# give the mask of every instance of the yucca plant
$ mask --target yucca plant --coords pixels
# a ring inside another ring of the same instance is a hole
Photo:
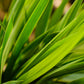
[[[53,14],[51,14],[52,12],[53,4],[53,0],[13,0],[9,9],[9,11],[2,22],[0,21],[1,28],[0,33],[0,84],[84,84],[84,5],[83,0],[75,0],[68,12],[63,16],[63,11],[65,6],[69,0],[62,0],[62,2],[60,6],[55,10]],[[34,29],[35,31],[35,39],[31,42],[30,43],[29,38]]]

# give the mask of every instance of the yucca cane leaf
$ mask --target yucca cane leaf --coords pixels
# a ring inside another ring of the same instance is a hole
[[[20,30],[22,25],[23,25],[23,23],[25,20],[25,12],[24,8],[23,8],[20,15],[19,16],[17,20],[11,33],[6,46],[8,46],[6,48],[10,46],[9,50],[7,52],[8,54],[10,50],[18,34]],[[12,38],[12,39],[10,43],[10,38]],[[8,44],[12,43],[11,44],[11,45]],[[7,49],[3,50],[6,52],[5,50]],[[19,21],[19,25],[18,23]],[[32,10],[33,12],[33,9]],[[28,14],[29,14],[29,13],[28,12]],[[16,33],[16,31],[17,31],[17,32]]]
[[[2,46],[1,55],[3,51],[7,41],[11,32],[13,28],[13,18],[11,18],[6,29],[6,30],[3,42]]]
[[[82,10],[84,10],[84,3],[82,4],[81,5],[78,11],[77,15],[79,15]]]
[[[19,14],[19,13],[21,10],[24,4],[25,0],[15,0],[17,1],[14,0],[15,3],[11,11],[10,12],[8,20],[9,19],[13,17],[14,22],[15,24],[16,19]]]
[[[5,32],[7,23],[6,18],[6,16],[5,16],[2,23],[0,23],[4,26],[1,26],[0,35],[0,84],[1,82],[1,60],[2,56],[1,55],[2,45],[3,39]]]
[[[11,32],[10,38],[12,38],[12,36],[15,37],[15,39],[11,40],[12,41],[10,46],[11,46],[8,51],[8,53],[13,44],[20,30],[24,23],[25,22],[25,11],[24,8],[22,9],[21,13],[18,18],[15,24],[14,27],[13,31]],[[27,11],[27,13],[30,16],[33,10],[33,6],[31,6],[31,12],[30,11]],[[10,39],[9,41],[8,44],[10,44]],[[35,4],[33,3],[32,5]],[[16,35],[14,35],[16,33]],[[16,7],[16,6],[15,6]],[[27,9],[26,9],[27,10]],[[18,24],[19,23],[19,24]],[[17,32],[16,32],[17,31]],[[15,33],[14,32],[15,32]]]
[[[45,53],[47,49],[48,50],[56,41],[58,41],[63,38],[64,35],[65,36],[67,31],[67,32],[71,30],[71,28],[75,27],[77,23],[76,23],[79,20],[79,17],[80,17],[80,21],[82,17],[79,16],[77,19],[74,20],[72,23],[69,24],[63,31],[59,33],[52,41],[49,42],[49,44],[48,44],[36,56],[32,57],[30,60],[33,59],[31,62],[31,63],[30,62],[26,62],[23,67],[26,66],[27,70],[30,69],[33,66],[38,63],[38,62],[41,61],[42,59],[46,57],[45,55],[43,56],[43,53]],[[83,15],[84,12],[81,13]],[[74,25],[71,25],[74,24]],[[23,69],[24,72],[24,69]],[[75,28],[76,29],[76,28]],[[58,45],[59,46],[59,45]],[[34,59],[33,58],[34,58]],[[38,60],[37,59],[38,59]],[[30,63],[30,64],[29,64]],[[31,65],[30,64],[31,64]],[[30,66],[29,66],[30,65]],[[28,67],[28,68],[27,67]]]
[[[20,72],[20,74],[27,68],[27,70],[29,69],[37,63],[42,60],[44,57],[47,57],[45,56],[47,53],[44,54],[44,56],[43,55],[41,56],[41,54],[40,54],[40,57],[37,58],[37,56],[39,56],[39,54],[38,53],[36,57],[34,57],[34,59],[33,58],[29,60],[32,60],[32,61],[28,62],[23,67],[25,67],[25,68],[23,68],[23,70]],[[32,63],[32,61],[35,61]],[[30,64],[31,62],[32,64]],[[29,66],[29,64],[31,65]],[[32,59],[33,59],[33,60]],[[38,59],[38,60],[37,60]],[[26,67],[25,66],[26,66]],[[27,67],[28,67],[28,68]],[[20,70],[21,70],[21,69]]]
[[[60,6],[55,10],[51,9],[53,8],[53,0],[12,0],[11,7],[10,5],[9,11],[3,21],[4,22],[0,22],[0,49],[0,84],[30,84],[28,83],[37,84],[55,84],[80,83],[80,84],[84,82],[83,80],[84,78],[84,47],[83,49],[84,43],[84,3],[81,2],[84,0],[75,0],[72,5],[71,7],[65,15],[63,15],[63,11],[66,4],[67,4],[68,0],[63,0]],[[31,42],[29,42],[29,40],[33,35],[35,39]]]
[[[64,76],[64,77],[59,79],[59,81],[68,82],[68,83],[79,79],[84,78],[84,73],[75,73],[73,74]]]
[[[33,41],[23,49],[21,53],[23,54],[29,50],[30,48],[34,48],[35,47],[45,38],[48,33],[48,32],[41,35]]]
[[[55,32],[55,33],[48,34],[43,40],[39,46],[40,51],[43,47],[44,48],[55,36],[60,32]]]
[[[83,45],[77,44],[77,46],[71,51],[69,55],[67,55],[67,57],[62,60],[59,65],[62,64],[63,64],[70,61],[77,59],[79,59],[79,58],[84,56],[84,54],[82,46]],[[73,50],[76,49],[77,49],[77,51]]]
[[[15,63],[16,58],[22,48],[24,44],[28,39],[30,35],[35,27],[39,20],[46,8],[49,1],[50,0],[43,1],[45,0],[40,1],[42,0],[40,0],[34,11],[25,25],[19,37],[20,38],[18,38],[13,50],[13,55],[12,57],[11,60],[10,59],[11,63],[10,66],[11,64],[14,65],[14,61]],[[2,69],[4,64],[6,60],[6,59],[2,59],[3,62]],[[4,54],[3,57],[4,55],[7,59],[7,55],[5,56]],[[16,56],[16,57],[13,57],[14,56]],[[13,59],[15,59],[15,60],[12,60]],[[17,51],[18,49],[18,53]],[[40,8],[41,8],[41,9],[40,10]],[[38,15],[37,16],[37,14],[38,14]],[[14,39],[14,38],[13,37],[13,39]],[[24,40],[23,41],[23,39],[24,39]],[[11,46],[10,45],[10,47],[11,47]],[[7,52],[7,54],[8,54],[8,53]]]
[[[25,7],[27,7],[25,6],[21,12],[21,15],[19,17],[15,25],[15,27],[16,29],[14,31],[18,31],[17,28],[20,28],[21,26],[20,25],[22,25],[25,20],[24,20],[25,19],[25,16],[24,15],[25,15],[25,11],[24,10]],[[26,8],[27,18],[31,15],[35,7],[38,4],[39,0],[33,0],[33,1],[30,7],[30,9],[29,8]],[[28,4],[25,2],[25,4]],[[17,24],[19,22],[20,24]],[[24,17],[23,16],[24,16]],[[23,18],[22,17],[23,17]],[[11,37],[12,38],[12,37]]]
[[[51,13],[52,6],[53,2],[53,0],[49,0],[48,6],[47,7],[40,19],[36,27],[36,32],[35,30],[36,34],[36,37],[40,35],[46,31],[46,29],[49,17]]]
[[[6,15],[3,20],[3,22],[0,22],[1,23],[0,36],[0,47],[3,41],[3,38],[5,33],[6,27],[7,26]]]
[[[4,32],[3,28],[1,28],[0,33],[0,47],[1,47],[4,35],[5,32]],[[3,26],[2,25],[2,27],[3,27]]]
[[[2,26],[1,26],[1,30],[0,30],[0,47],[2,47],[2,42],[3,42],[3,39],[2,39],[4,37],[4,34],[6,33],[6,25],[7,25],[7,22],[6,22],[6,16],[4,18],[3,22],[1,22]],[[1,59],[0,59],[0,62],[1,62]],[[0,57],[1,58],[1,56]],[[0,64],[1,64],[1,63]]]
[[[55,37],[57,33],[52,33],[54,34],[47,35],[48,32],[46,32],[41,35],[36,39],[25,47],[20,54],[20,56],[17,60],[19,61],[17,62],[21,61],[22,59],[22,61],[26,59],[24,57],[28,56],[27,57],[28,59],[31,55],[30,54],[31,51],[35,51],[33,50],[37,48],[35,47],[38,47],[38,51],[43,47],[53,38],[54,38],[54,35]],[[20,63],[15,64],[17,67],[17,64],[21,65],[20,64],[22,63],[20,62]],[[46,41],[46,39],[47,39],[47,40]],[[42,42],[42,40],[43,40],[43,41]],[[30,51],[30,52],[29,53],[29,51]],[[32,53],[33,55],[33,52]],[[19,60],[19,58],[20,58],[20,59]]]
[[[6,29],[5,35],[3,41],[1,50],[0,57],[0,73],[1,71],[1,64],[2,54],[7,41],[10,34],[12,30],[13,26],[13,19],[11,18]],[[1,76],[1,75],[0,74],[0,76]]]
[[[5,27],[3,23],[2,23],[0,19],[0,26],[5,33]]]
[[[36,57],[39,55],[39,53],[37,53],[38,54],[32,57],[29,61],[28,61],[22,66],[22,70],[20,69],[21,71],[18,73],[17,77],[23,73],[25,69],[27,68],[28,71],[33,66],[34,66],[33,63],[35,64],[38,63],[39,61],[38,62],[39,58]],[[64,42],[64,40],[63,41],[57,42],[57,46],[55,46],[55,48],[52,48],[52,49],[48,50],[48,52],[43,54],[42,56],[40,54],[41,58],[45,57],[47,55],[52,52],[54,49],[58,48]],[[29,65],[31,65],[30,67]],[[51,51],[50,51],[51,50]],[[50,51],[50,52],[49,51]],[[49,53],[48,52],[49,52]],[[37,59],[38,59],[38,60]],[[35,60],[35,61],[34,60]],[[41,61],[41,60],[40,60]],[[34,61],[34,62],[33,61]],[[37,61],[37,62],[36,61]],[[33,62],[33,63],[32,63]],[[32,64],[31,64],[32,63]],[[26,67],[25,67],[26,66]],[[28,68],[27,67],[28,67]]]
[[[63,44],[61,45],[63,46],[61,46],[54,51],[50,54],[48,55],[50,56],[48,56],[43,60],[31,69],[26,73],[24,74],[20,77],[19,76],[19,80],[22,80],[23,78],[24,82],[23,81],[24,84],[29,83],[33,81],[39,77],[44,74],[52,68],[60,61],[71,51],[76,44],[80,41],[84,34],[83,28],[84,24],[82,26],[81,24],[79,31],[78,32],[74,34],[69,36],[70,37],[65,38],[68,40],[65,40]],[[60,48],[60,52],[58,52],[59,50]],[[67,50],[66,51],[66,52],[63,51]],[[70,45],[72,46],[69,46]]]
[[[29,19],[29,18],[33,12],[35,8],[39,2],[39,0],[32,0],[34,1],[30,1],[32,2],[29,7],[29,9],[27,5],[26,7],[26,3],[28,6],[27,2],[25,2],[25,6],[24,7],[26,11],[26,15],[27,13],[26,18]]]
[[[22,52],[20,53],[20,57],[19,58],[18,57],[16,62],[15,67],[17,67],[16,69],[14,68],[14,72],[11,73],[13,73],[17,71],[18,72],[18,69],[17,69],[18,67],[22,66],[25,61],[25,59],[27,61],[27,59],[29,59],[31,57],[31,55],[33,56],[32,54],[38,53],[37,52],[40,51],[41,48],[44,47],[57,33],[54,33],[49,35],[47,35],[48,32],[43,33],[42,35],[40,35],[39,37],[38,36],[36,40],[32,42],[28,46],[26,46],[27,47],[22,50]],[[36,52],[33,53],[34,49]],[[38,51],[36,51],[38,47]],[[46,39],[48,39],[46,40]],[[44,40],[42,41],[42,40]],[[41,43],[41,42],[43,42]],[[31,53],[32,52],[32,54]],[[25,57],[27,57],[25,58]]]
[[[82,16],[84,12],[84,10],[81,12],[80,13],[78,16],[80,17],[76,17],[79,18],[77,21],[81,22],[79,21],[83,20],[83,18],[84,16]],[[58,31],[56,32],[60,31],[59,32],[61,31],[57,29],[57,25],[56,25],[52,27],[50,32],[55,32]],[[77,24],[75,23],[77,22],[73,23],[73,24]],[[75,21],[76,19],[76,18],[74,19]],[[80,18],[81,18],[82,19],[80,19]],[[69,29],[69,31],[70,31],[70,30]]]
[[[33,7],[34,9],[39,1],[37,0],[38,1],[34,0],[26,0],[24,4],[26,10],[27,9],[29,8],[29,10]]]
[[[48,28],[49,27],[50,28],[55,25],[59,22],[63,14],[63,11],[66,4],[69,0],[62,0],[62,2],[60,6],[56,9],[52,16],[50,20]]]
[[[17,20],[12,31],[8,40],[7,44],[6,44],[6,47],[4,51],[5,53],[4,54],[7,52],[7,56],[11,48],[12,48],[12,46],[14,43],[17,37],[19,32],[20,32],[24,24],[24,23],[26,20],[25,20],[25,9],[24,9],[25,7],[24,6],[20,13],[19,17],[17,18]],[[27,14],[28,16],[31,16],[32,12],[33,12],[34,8],[38,3],[39,0],[36,0],[36,3],[35,0],[34,0],[34,2],[31,4],[31,6],[30,6],[31,9],[29,10],[28,8],[26,8]],[[4,59],[4,56],[3,59]],[[34,3],[35,2],[35,4]],[[18,24],[18,23],[20,23]],[[11,39],[11,38],[13,38]],[[9,48],[9,49],[8,49]],[[8,50],[8,51],[7,50]],[[8,78],[8,77],[7,78]]]
[[[69,55],[67,57],[61,61],[59,65],[62,65],[74,60],[78,59],[82,57],[84,57],[84,54],[78,53],[73,53]]]
[[[83,66],[84,68],[83,63],[79,63],[81,64],[78,63],[84,60],[84,55],[83,57],[69,62],[70,63],[66,63],[65,65],[60,66],[60,67],[53,70],[42,77],[37,83],[37,84],[41,84],[42,82],[47,80],[51,78],[52,79],[58,77],[60,77],[69,73],[69,74],[72,73],[73,73],[77,71],[82,70],[84,69]],[[79,67],[80,67],[80,68],[79,69]]]
[[[11,12],[17,0],[12,0],[12,1],[9,8],[9,14]]]
[[[84,0],[79,0],[81,1],[77,0],[78,1],[77,4],[75,6],[74,11],[72,8],[73,11],[69,19],[68,23],[73,20],[73,17],[74,19],[76,15],[78,10],[79,10],[79,8],[81,5],[83,1]],[[74,3],[75,3],[75,2],[74,1]]]
[[[69,55],[64,59],[63,60],[61,63],[65,63],[76,59],[82,57],[83,57],[84,53],[83,51],[84,49],[83,50],[84,41],[82,39],[72,51],[71,51],[70,55]]]
[[[12,10],[10,11],[10,13],[9,13],[9,18],[11,18],[11,16],[15,16],[13,18],[15,22],[15,19],[18,17],[20,11],[21,11],[22,7],[24,8],[25,11],[23,11],[25,16],[26,15],[25,17],[28,19],[28,17],[30,16],[31,13],[32,13],[32,10],[34,10],[34,9],[38,2],[38,0],[37,1],[36,0],[33,0],[32,1],[30,0],[30,3],[29,0],[24,0],[24,1],[21,1],[21,0],[13,0],[13,1],[11,5],[13,5],[14,4],[14,6],[13,7]],[[27,13],[27,15],[25,13]],[[30,9],[32,9],[30,10]],[[14,3],[15,3],[15,4]],[[15,12],[16,11],[16,12]]]
[[[74,81],[70,83],[67,84],[83,84],[84,82],[84,77],[82,78],[83,77],[79,78],[79,79]],[[82,75],[80,74],[81,75],[77,74],[80,76],[84,75],[84,72]],[[73,73],[73,75],[74,75],[74,74]]]
[[[72,52],[73,52],[76,53],[74,52],[83,53],[84,47],[84,43],[81,44],[77,46],[77,47],[72,50]]]
[[[82,46],[84,45],[82,44],[83,45],[79,45],[74,48],[71,52],[71,54],[67,56],[68,57],[64,59],[62,63],[64,63],[68,62],[72,60],[74,60],[78,58],[83,57],[84,53],[83,50],[84,50]]]
[[[22,81],[16,81],[18,80],[14,81],[9,81],[2,84],[21,84]]]
[[[18,48],[18,53],[22,47],[27,40],[30,35],[39,19],[40,19],[40,17],[41,17],[42,13],[43,13],[48,3],[48,0],[46,1],[44,5],[42,3],[44,3],[44,1],[40,1],[36,8],[33,14],[31,16],[27,23],[26,23],[25,27],[23,29],[16,43],[15,47],[15,46],[13,51],[14,53],[17,54],[16,50]],[[25,39],[23,40],[23,38]],[[40,9],[41,6],[41,9]],[[41,2],[43,2],[41,3]],[[38,14],[38,16],[37,15]],[[32,27],[30,28],[30,27]],[[25,36],[27,36],[25,37]],[[22,42],[20,43],[20,42]],[[34,21],[35,20],[35,21]],[[18,44],[19,43],[19,44]],[[20,45],[20,46],[19,46]],[[16,52],[16,53],[15,52]]]
[[[75,1],[72,6],[66,14],[58,24],[56,25],[55,26],[57,30],[61,30],[62,29],[69,23],[74,19],[81,4],[83,0],[78,1],[80,0],[75,0]]]
[[[25,53],[30,53],[28,52],[29,51],[31,50],[31,51],[34,50],[41,42],[46,37],[47,33],[45,33],[36,38],[34,41],[27,45],[22,51],[20,54],[20,56],[17,59],[16,61],[17,63],[15,64],[15,67],[17,67],[17,64],[18,66],[21,66],[22,63],[20,63],[25,60],[26,55],[28,55],[27,57],[29,58],[30,57],[30,54],[29,55]],[[18,64],[19,64],[19,65]]]
[[[31,2],[35,0],[26,0],[25,2],[25,6],[30,4],[31,6]]]

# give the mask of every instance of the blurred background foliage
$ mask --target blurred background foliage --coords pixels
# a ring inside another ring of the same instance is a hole
[[[7,15],[8,9],[9,11],[10,5],[12,0],[0,0],[0,20],[3,21],[4,16]],[[53,14],[56,9],[57,8],[59,7],[62,1],[63,0],[54,0],[53,5],[53,10],[52,12]],[[66,5],[64,10],[64,14],[68,11],[71,6],[71,4],[76,0],[70,0]],[[30,37],[29,39],[30,43],[33,39],[34,41],[35,35],[34,33],[36,32],[33,32]]]
[[[12,0],[0,0],[0,20],[3,20],[4,17],[6,13],[7,13]],[[62,0],[54,0],[53,5],[53,11],[61,4]],[[70,0],[68,4],[66,6],[64,12],[65,14],[67,12],[71,5],[75,0]]]
[[[0,0],[0,20],[4,20],[3,19],[5,15],[8,11],[10,4],[12,0]],[[62,0],[54,0],[53,5],[53,11],[61,4]],[[74,1],[75,0],[70,0],[70,1],[66,6],[64,12],[66,13],[68,9],[69,9],[71,5]]]
[[[5,15],[8,11],[10,4],[12,0],[0,0],[0,20],[4,20],[3,19]]]

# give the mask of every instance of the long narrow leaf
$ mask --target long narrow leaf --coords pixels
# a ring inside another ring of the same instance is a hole
[[[30,83],[31,82],[45,73],[52,68],[60,61],[71,51],[71,48],[72,50],[74,46],[80,41],[84,34],[83,28],[84,24],[80,27],[80,29],[76,34],[72,34],[74,35],[68,37],[67,40],[65,40],[64,44],[53,52],[47,57],[42,61],[35,66],[26,73],[19,78],[19,80],[25,79],[24,80],[23,84],[24,83],[25,84],[26,83]],[[60,52],[57,51],[61,50],[60,51]],[[63,51],[67,50],[66,51],[66,52]],[[73,42],[73,46],[72,44]],[[70,45],[72,46],[69,46]],[[63,47],[64,46],[66,47]]]
[[[35,28],[36,25],[46,8],[46,7],[49,1],[49,0],[44,1],[44,0],[41,1],[41,0],[39,2],[31,16],[25,25],[20,35],[19,35],[19,37],[18,37],[17,41],[14,47],[13,52],[10,61],[9,61],[10,63],[9,63],[9,71],[11,68],[10,67],[14,65],[14,63],[17,57],[17,56],[22,48],[24,44],[28,39],[34,28]],[[4,57],[3,57],[2,62],[4,62],[2,63],[2,69],[5,62],[6,61],[6,59],[4,59]],[[7,55],[6,56],[5,55],[2,55],[5,56],[7,58]],[[37,14],[39,15],[37,16]],[[40,8],[42,8],[40,9]],[[17,50],[19,50],[17,51]],[[14,56],[16,56],[14,57]],[[13,38],[14,39],[14,38]],[[24,39],[24,40],[23,39]],[[8,54],[8,53],[7,53]]]

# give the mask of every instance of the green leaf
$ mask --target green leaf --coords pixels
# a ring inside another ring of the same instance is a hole
[[[35,30],[36,34],[36,37],[40,35],[46,31],[46,29],[48,22],[49,17],[51,13],[52,6],[53,2],[53,0],[49,0],[48,6],[47,7],[40,19],[36,27],[36,32]]]
[[[12,18],[13,16],[14,24],[16,20],[24,4],[25,0],[15,0],[17,1],[13,0],[14,1],[12,5],[14,4],[14,5],[9,14],[9,19],[8,17],[9,21],[11,17]]]
[[[71,77],[74,79],[70,81],[73,83],[75,79],[76,84],[80,82],[76,82],[82,80],[81,78],[84,78],[82,75],[84,74],[84,48],[83,49],[84,43],[84,12],[82,4],[81,4],[83,0],[75,0],[72,6],[68,12],[62,17],[63,10],[65,5],[68,1],[69,0],[63,0],[63,1],[59,8],[54,12],[53,16],[49,16],[52,10],[52,6],[53,0],[22,0],[24,1],[17,0],[13,0],[9,10],[8,17],[9,18],[5,17],[3,22],[1,23],[2,27],[0,33],[0,84],[27,84],[32,82],[33,83],[38,84],[43,83],[41,84],[52,83],[60,84],[69,82],[71,73],[75,75]],[[28,42],[28,40],[31,34],[36,27],[36,32],[35,34],[37,35],[34,41],[30,42]],[[77,77],[77,74],[81,75]],[[47,31],[47,28],[51,28],[49,29]],[[65,81],[60,80],[62,79],[65,80]]]
[[[19,80],[24,80],[23,84],[24,82],[24,84],[29,83],[33,81],[39,77],[44,74],[51,69],[60,61],[71,51],[74,47],[81,39],[84,35],[84,33],[83,29],[84,23],[82,26],[81,24],[79,31],[76,33],[67,37],[64,41],[64,43],[50,54],[43,60],[31,69],[20,77],[19,76]],[[51,47],[54,47],[58,44],[55,44]],[[67,50],[66,51],[66,52],[63,51]],[[70,45],[72,46],[69,46]]]
[[[59,30],[57,31],[61,30],[74,19],[81,4],[83,0],[75,0],[75,1],[72,6],[66,14],[56,26],[55,24],[56,30]]]
[[[10,58],[10,61],[9,61],[10,63],[9,63],[9,67],[13,66],[18,54],[18,55],[22,48],[24,44],[27,41],[34,28],[35,28],[36,25],[36,26],[39,20],[45,10],[49,1],[49,0],[44,1],[44,0],[41,0],[39,2],[29,19],[25,25],[21,33],[20,34],[13,49],[13,52],[11,58]],[[3,55],[3,59],[2,59],[2,70],[5,63],[8,55],[8,51],[6,51],[8,44],[12,41],[12,42],[14,41],[14,37],[11,36],[11,41],[10,41],[10,38],[8,43],[7,46],[6,46],[5,51],[3,52],[4,53]],[[11,48],[12,45],[12,43],[11,43],[9,48]],[[15,35],[14,32],[12,32]],[[42,8],[40,9],[40,8]],[[23,39],[25,39],[23,40]],[[17,50],[19,50],[17,51]],[[6,51],[6,53],[5,52]],[[10,65],[12,65],[10,66]],[[38,14],[38,15],[37,15]],[[16,32],[16,31],[15,31]],[[6,55],[5,55],[6,54]],[[4,58],[5,58],[5,59]],[[10,70],[10,69],[9,70]]]
[[[84,73],[75,73],[73,74],[64,76],[64,77],[59,79],[59,81],[66,82],[71,82],[79,79],[84,78]]]
[[[84,56],[82,57],[81,57],[72,61],[69,62],[57,68],[56,66],[56,68],[45,75],[37,82],[37,84],[41,84],[42,82],[47,80],[50,79],[57,78],[62,76],[68,74],[76,72],[80,70],[83,70],[84,68],[83,69],[84,65],[83,66],[84,63],[82,62],[80,62],[84,60]]]
[[[2,22],[1,21],[0,19],[0,26],[5,33],[5,28]]]
[[[74,81],[70,83],[67,84],[83,84],[84,82],[84,77],[81,76],[84,75],[84,74],[77,74],[82,77],[80,78],[79,79]]]
[[[62,0],[62,2],[60,6],[56,9],[51,18],[48,26],[50,28],[55,25],[59,22],[62,16],[64,8],[66,4],[69,0]]]
[[[24,65],[23,67],[25,67],[25,70],[27,68],[27,70],[28,70],[34,66],[42,60],[47,56],[47,54],[44,54],[51,47],[58,41],[65,37],[65,35],[69,34],[67,32],[70,31],[69,33],[71,32],[71,30],[73,30],[74,27],[77,25],[77,24],[80,20],[84,19],[82,17],[81,15],[83,15],[84,16],[84,11],[73,21],[56,36],[41,51],[30,59],[31,60],[27,61]],[[78,31],[77,29],[79,29],[79,27],[78,28],[77,27],[75,28]],[[59,45],[57,45],[57,47],[60,46],[60,42]],[[22,72],[24,71],[24,68],[23,68],[23,70],[21,71]],[[74,24],[72,25],[72,24]],[[74,31],[76,31],[74,30]],[[37,59],[39,59],[37,60]],[[81,21],[82,22],[82,21]],[[78,25],[79,26],[79,25]],[[67,33],[67,34],[66,34]],[[43,55],[44,54],[44,55]],[[28,68],[27,67],[28,67]],[[21,70],[21,69],[20,70]]]
[[[21,84],[22,81],[9,81],[4,83],[2,84]]]
[[[17,67],[21,66],[22,66],[23,63],[22,62],[23,60],[24,62],[26,55],[28,59],[31,55],[28,53],[32,53],[30,52],[35,51],[33,50],[37,48],[35,47],[39,47],[38,46],[45,37],[46,37],[47,33],[44,33],[38,37],[32,42],[25,47],[20,54],[16,61],[17,63],[16,62],[15,67],[19,68]],[[18,71],[17,68],[15,72]],[[29,54],[29,55],[28,56],[28,54]],[[19,66],[17,66],[17,65],[18,65]]]
[[[12,0],[11,4],[10,5],[8,13],[9,12],[10,14],[10,10],[11,12],[17,0]]]
[[[13,28],[13,18],[11,18],[6,29],[6,30],[3,42],[2,47],[1,54],[2,56],[2,53],[5,47],[7,41],[11,32]],[[1,59],[1,58],[0,57],[0,59]]]
[[[46,7],[48,3],[48,0],[45,1],[47,2],[43,1],[40,1],[35,10],[26,24],[23,29],[14,47],[13,51],[14,53],[13,53],[16,57],[17,55],[23,46],[25,42],[26,42],[34,28],[40,18]],[[17,51],[18,48],[18,53]],[[43,4],[44,2],[44,6]],[[37,15],[38,13],[38,17]],[[24,37],[24,41],[23,39]],[[40,8],[41,8],[41,9],[40,10]],[[19,45],[20,45],[20,46],[19,47]],[[15,53],[15,52],[16,52],[17,53]]]
[[[21,13],[17,19],[16,23],[15,23],[13,30],[11,31],[11,33],[9,37],[3,52],[4,54],[7,54],[8,56],[9,52],[14,42],[15,42],[16,38],[20,30],[20,31],[24,21],[26,21],[24,20],[25,19],[25,16],[24,15],[25,15],[24,8],[22,9]],[[4,59],[4,56],[3,56],[3,59]],[[32,9],[32,11],[34,10]],[[28,12],[27,14],[29,14]],[[8,49],[8,47],[10,48]],[[6,52],[8,52],[6,53]],[[22,17],[23,17],[23,18]],[[18,24],[19,23],[19,24]],[[9,34],[8,34],[9,35]],[[11,39],[12,38],[12,39]],[[7,51],[8,50],[8,51]],[[4,52],[5,52],[5,53]],[[3,63],[2,63],[3,64]]]
[[[2,53],[6,44],[7,41],[12,30],[13,26],[13,19],[11,18],[6,29],[5,35],[3,41],[1,50],[0,57],[0,71],[1,72],[1,67],[2,63],[1,65],[2,56]],[[1,73],[0,74],[0,76],[3,74]]]
[[[29,18],[33,12],[39,2],[39,0],[31,0],[33,1],[30,0],[30,5],[29,3],[28,5],[29,1],[27,2],[26,0],[24,7],[26,11],[26,15],[27,14],[25,18],[29,19]]]
[[[1,26],[0,33],[0,46],[1,46],[3,39],[5,32],[7,24],[6,17],[6,15],[3,20],[3,22],[0,22]]]

